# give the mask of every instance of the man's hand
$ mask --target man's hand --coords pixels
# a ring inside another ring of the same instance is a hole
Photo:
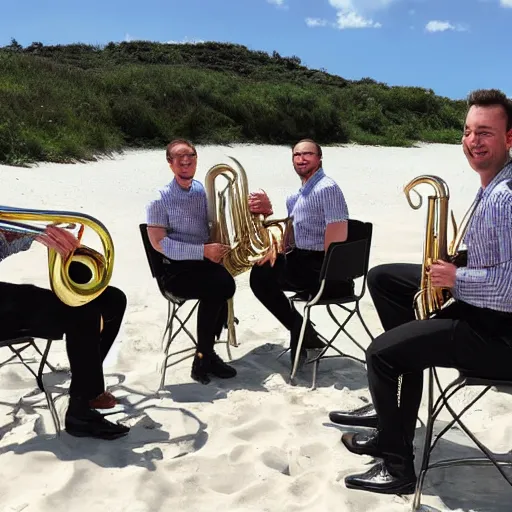
[[[216,263],[220,263],[223,258],[230,250],[230,246],[218,243],[208,243],[210,244],[205,244],[204,249],[204,257]]]
[[[452,288],[455,286],[456,278],[456,272],[457,268],[454,264],[439,260],[433,262],[429,269],[429,273],[431,277],[431,282],[433,286],[438,287]]]
[[[44,233],[36,237],[36,240],[49,248],[56,250],[63,258],[67,258],[74,250],[80,246],[80,243],[75,236],[65,229],[52,225],[48,225],[46,228]]]
[[[262,214],[265,216],[272,215],[273,211],[271,202],[267,194],[263,191],[250,193],[248,201],[250,212],[254,214]]]
[[[256,261],[256,265],[261,266],[268,262],[270,262],[271,267],[273,267],[275,263],[277,255],[276,251],[274,250],[269,250],[265,256],[260,260]]]

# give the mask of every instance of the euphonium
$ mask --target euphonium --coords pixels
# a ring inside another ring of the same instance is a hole
[[[278,253],[284,246],[287,233],[291,222],[290,218],[281,219],[265,220],[263,215],[253,214],[249,211],[248,201],[249,193],[246,172],[240,163],[236,159],[231,158],[235,165],[219,164],[210,168],[205,177],[205,184],[208,206],[208,217],[211,241],[228,245],[232,248],[223,259],[223,264],[233,277],[250,269],[257,261],[262,259],[270,252]],[[234,324],[233,303],[231,299],[228,304],[228,343],[237,346]],[[221,176],[227,181],[225,187],[219,190],[216,189],[216,179]],[[228,214],[232,230],[232,240],[228,227]]]
[[[414,298],[414,307],[417,320],[426,319],[439,312],[442,308],[451,298],[451,291],[446,288],[432,286],[428,270],[433,261],[440,260],[451,262],[455,260],[476,204],[474,203],[463,219],[461,224],[458,228],[452,211],[451,218],[453,234],[453,238],[449,245],[447,241],[449,190],[446,182],[437,176],[423,175],[412,179],[404,188],[405,195],[410,206],[414,209],[419,209],[422,205],[422,197],[414,188],[419,185],[427,184],[433,187],[435,194],[428,196],[428,206],[422,265],[420,288]],[[414,204],[411,199],[412,190],[416,193],[419,199],[418,204]]]
[[[25,224],[25,222],[43,222],[47,224],[72,224],[70,225],[81,224],[79,239],[85,226],[92,228],[99,237],[102,243],[104,255],[86,246],[80,246],[64,260],[54,249],[48,248],[48,256],[49,278],[52,290],[62,302],[70,306],[80,306],[85,304],[99,296],[109,284],[113,272],[114,248],[112,239],[106,227],[98,220],[88,215],[74,212],[25,209],[0,206],[0,229],[22,233],[41,235],[45,229],[35,225]],[[87,266],[93,275],[88,283],[76,283],[69,277],[69,267],[72,262],[79,262]]]

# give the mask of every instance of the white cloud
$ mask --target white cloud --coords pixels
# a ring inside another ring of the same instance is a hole
[[[442,32],[450,30],[451,31],[458,31],[460,32],[469,30],[467,27],[461,24],[457,24],[455,25],[448,21],[431,20],[426,24],[425,29],[428,32]]]
[[[342,30],[352,28],[380,28],[382,25],[369,17],[370,12],[384,9],[400,0],[329,0],[330,5],[337,10],[337,20],[336,27]]]
[[[399,0],[329,0],[330,5],[336,9],[344,11],[353,11],[359,13],[364,13],[370,11],[379,10],[384,9],[393,3],[397,2]]]
[[[183,40],[179,41],[173,40],[165,41],[164,44],[198,44],[206,42],[204,40],[188,39],[188,37],[185,37]]]
[[[313,18],[309,17],[305,19],[306,25],[310,27],[324,27],[328,24],[327,20],[318,18]]]
[[[500,0],[500,4],[502,7],[511,8],[512,8],[512,0]]]
[[[274,5],[278,6],[276,7],[286,8],[285,1],[286,0],[267,0],[268,3]]]
[[[339,11],[337,14],[337,27],[341,30],[347,29],[366,28],[380,28],[381,24],[370,19],[365,18],[354,11]]]

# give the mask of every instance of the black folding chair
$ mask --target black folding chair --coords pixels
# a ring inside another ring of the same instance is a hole
[[[420,510],[422,489],[427,471],[431,469],[464,465],[487,466],[493,464],[506,481],[512,486],[512,478],[505,473],[502,466],[512,466],[512,459],[508,458],[499,460],[497,454],[492,453],[486,446],[482,444],[462,421],[461,417],[487,393],[493,386],[512,388],[512,380],[508,381],[477,377],[460,372],[458,377],[451,382],[443,389],[435,368],[429,368],[428,411],[421,469],[417,482],[412,509],[414,511]],[[433,450],[438,442],[455,424],[465,433],[482,452],[485,457],[473,457],[446,459],[430,463],[430,458]],[[449,399],[466,386],[484,386],[483,390],[474,398],[458,413],[449,405]],[[434,422],[444,407],[449,412],[453,419],[440,431],[432,442]],[[440,393],[437,399],[434,403],[434,381]]]
[[[0,341],[0,348],[6,347],[10,349],[13,354],[10,358],[0,362],[0,369],[17,358],[30,373],[35,377],[38,387],[45,395],[49,411],[50,411],[57,435],[60,435],[61,429],[60,421],[56,409],[52,393],[44,386],[43,374],[45,366],[54,372],[58,370],[49,363],[47,359],[53,339],[46,339],[45,347],[43,351],[40,350],[34,338],[30,336],[23,336],[15,338]],[[29,348],[33,348],[41,357],[37,373],[33,369],[24,358],[23,352]]]
[[[322,266],[320,277],[320,288],[315,297],[306,297],[299,292],[290,298],[294,302],[305,302],[302,326],[289,382],[293,383],[299,365],[301,349],[307,323],[310,318],[311,308],[315,306],[325,306],[329,315],[337,326],[337,330],[329,340],[323,339],[325,346],[314,358],[308,361],[313,367],[312,389],[316,389],[316,378],[320,359],[338,357],[348,357],[364,364],[362,359],[346,354],[333,344],[337,337],[342,332],[365,354],[365,350],[346,329],[347,324],[356,314],[369,337],[373,341],[373,337],[360,312],[360,301],[366,292],[366,280],[368,271],[372,236],[372,224],[350,219],[348,223],[348,239],[344,242],[332,243],[329,247]],[[360,285],[360,291],[349,296],[336,296],[334,283],[358,278],[362,278]],[[333,311],[333,307],[337,307],[349,314],[341,324]],[[325,355],[330,348],[337,353],[333,355]],[[329,283],[329,297],[323,293]],[[347,306],[352,303],[352,307]]]
[[[161,372],[160,390],[164,387],[167,368],[175,365],[189,358],[193,357],[197,347],[197,341],[195,337],[186,326],[199,304],[199,300],[192,300],[193,305],[182,321],[179,315],[180,310],[189,300],[175,296],[163,287],[163,277],[165,273],[166,257],[152,247],[147,231],[147,224],[144,223],[139,226],[142,239],[152,276],[156,279],[159,289],[161,293],[168,303],[168,311],[166,325],[162,339],[162,345],[165,343]],[[192,342],[192,346],[169,353],[171,345],[181,331],[186,333]],[[225,341],[229,359],[231,360],[231,353],[229,343]],[[178,356],[178,359],[169,364],[169,360],[174,356]],[[174,324],[175,320],[179,325],[174,330]]]

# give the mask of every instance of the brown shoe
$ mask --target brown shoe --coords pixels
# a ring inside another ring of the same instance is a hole
[[[89,401],[89,405],[91,409],[109,409],[113,408],[117,405],[117,401],[115,397],[109,391],[105,391],[99,395],[95,398]]]

